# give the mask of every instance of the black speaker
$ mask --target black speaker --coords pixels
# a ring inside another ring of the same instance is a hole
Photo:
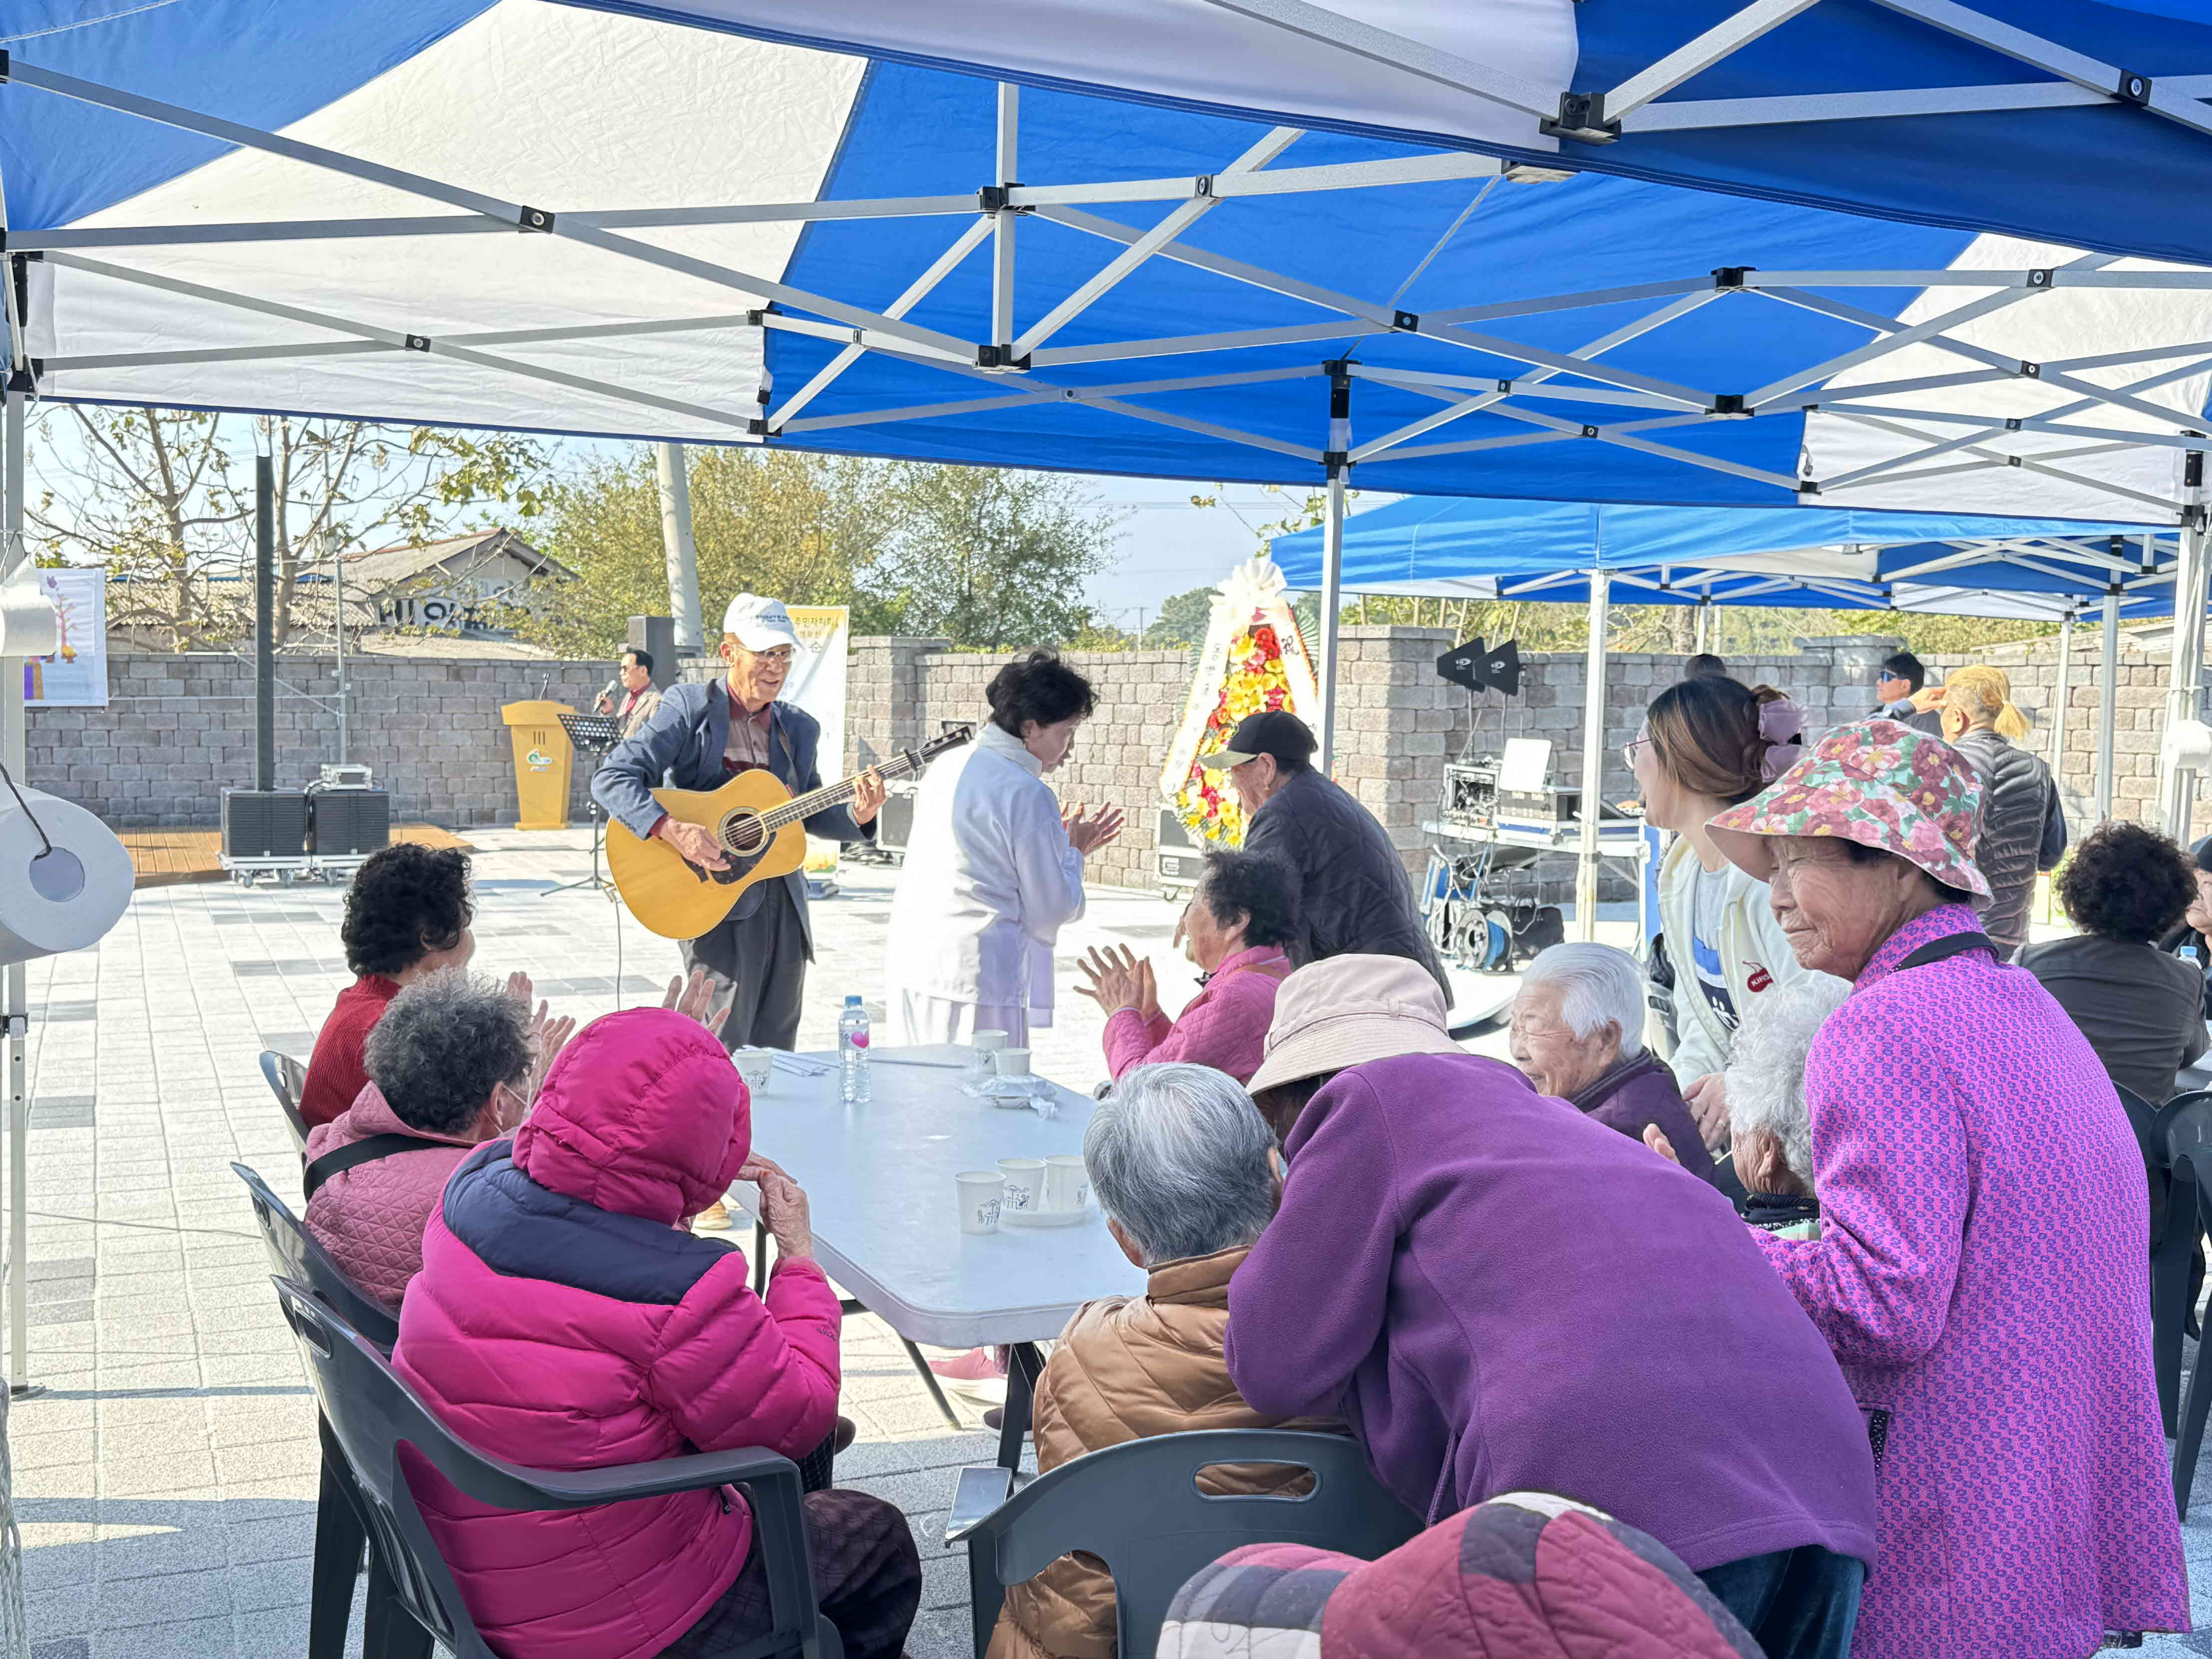
[[[913,787],[892,785],[875,821],[875,848],[883,853],[903,854],[910,844],[916,797]]]
[[[304,791],[264,791],[234,788],[222,792],[222,843],[224,854],[233,859],[300,858],[306,851],[309,798]]]
[[[391,810],[389,793],[382,790],[348,788],[315,791],[311,797],[307,849],[320,857],[362,855],[379,850],[390,844]]]

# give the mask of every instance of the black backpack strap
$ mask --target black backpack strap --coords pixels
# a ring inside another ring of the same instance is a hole
[[[334,1175],[360,1164],[414,1150],[441,1149],[466,1150],[455,1147],[453,1142],[394,1133],[370,1136],[322,1155],[306,1164],[303,1178],[304,1196],[309,1198]]]
[[[1986,951],[1995,958],[1998,956],[1994,942],[1986,935],[1978,930],[1948,935],[1930,942],[1912,951],[1893,971],[1899,972],[1929,964],[1974,951]]]

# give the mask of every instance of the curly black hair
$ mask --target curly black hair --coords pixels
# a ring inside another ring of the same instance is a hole
[[[469,860],[462,852],[399,842],[380,850],[361,864],[347,895],[341,933],[349,969],[356,975],[397,975],[431,951],[453,949],[472,921]]]
[[[2057,893],[2069,918],[2088,933],[2127,944],[2148,944],[2177,927],[2197,896],[2196,878],[2189,859],[2172,839],[2144,825],[2112,821],[2091,832],[2075,849],[2056,879]]]
[[[1252,947],[1286,945],[1295,933],[1297,876],[1288,867],[1273,859],[1240,850],[1216,848],[1206,851],[1205,872],[1197,890],[1218,923],[1231,927],[1240,914],[1246,918],[1245,945]]]
[[[986,690],[994,724],[1018,738],[1026,722],[1048,726],[1074,716],[1088,717],[1096,708],[1096,693],[1090,682],[1052,651],[1040,648],[999,669]]]

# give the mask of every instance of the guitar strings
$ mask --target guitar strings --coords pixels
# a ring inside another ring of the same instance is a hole
[[[795,798],[755,817],[767,834],[774,834],[849,797],[859,783],[857,775]],[[899,776],[923,763],[930,757],[907,750],[888,762],[873,769],[881,776]],[[738,848],[730,838],[732,819],[726,818],[717,828],[717,838],[726,850],[744,854],[761,849]]]

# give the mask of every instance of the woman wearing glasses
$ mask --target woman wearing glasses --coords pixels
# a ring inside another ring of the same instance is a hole
[[[1705,677],[1672,686],[1650,704],[1643,732],[1623,751],[1637,778],[1649,823],[1676,833],[1661,868],[1660,910],[1667,959],[1674,966],[1677,1046],[1670,1063],[1708,1147],[1718,1154],[1729,1139],[1724,1078],[1739,1022],[1759,996],[1819,977],[1800,965],[1771,910],[1766,885],[1725,859],[1708,833],[1707,823],[1723,811],[1757,794],[1801,753],[1802,717],[1796,703],[1771,686],[1748,687],[1733,679]]]

